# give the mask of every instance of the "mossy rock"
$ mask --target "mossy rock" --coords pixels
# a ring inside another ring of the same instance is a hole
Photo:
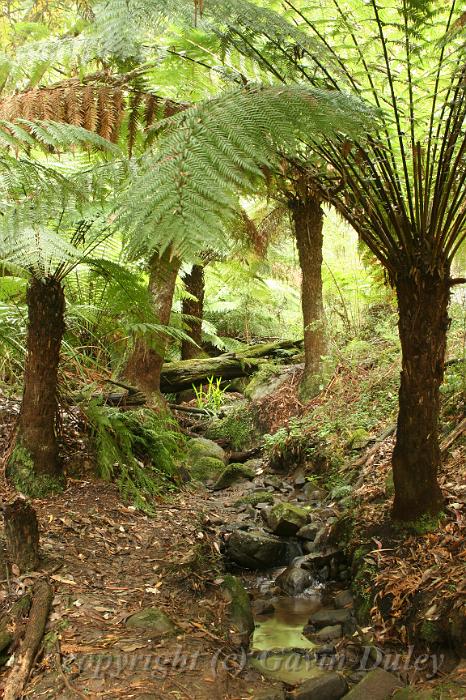
[[[190,473],[193,479],[205,483],[217,479],[219,474],[226,468],[224,462],[216,458],[210,457],[199,457],[192,465],[190,469]]]
[[[215,440],[223,440],[227,441],[233,450],[245,450],[257,446],[260,442],[261,436],[255,421],[255,418],[248,401],[238,401],[231,407],[227,407],[226,414],[223,418],[214,418],[211,422],[206,432],[206,437]]]
[[[226,467],[217,480],[213,488],[216,491],[225,489],[242,480],[252,480],[256,474],[245,465],[240,463],[232,463]]]
[[[365,561],[365,557],[371,549],[370,546],[361,546],[353,553],[352,568],[352,579],[351,588],[354,598],[354,607],[357,620],[362,624],[368,623],[371,617],[370,612],[373,606],[376,592],[373,585],[377,572],[376,565]]]
[[[254,630],[254,621],[249,596],[240,579],[229,574],[225,576],[222,586],[225,597],[230,601],[229,614],[231,625],[239,638],[240,644],[247,645]]]
[[[247,504],[254,506],[260,503],[266,503],[272,505],[274,502],[274,495],[267,491],[256,491],[241,498],[234,504],[237,506]]]
[[[265,363],[253,376],[251,380],[245,389],[244,393],[246,397],[253,401],[261,400],[275,391],[288,380],[289,376],[287,373],[283,373],[283,368],[271,363]]]
[[[65,480],[64,476],[56,476],[45,474],[36,474],[34,470],[34,464],[30,453],[19,443],[13,451],[8,460],[6,471],[8,478],[17,490],[27,496],[34,498],[42,498],[54,493],[62,491],[65,485]]]
[[[291,503],[283,502],[277,504],[270,509],[267,519],[267,524],[275,535],[287,537],[295,535],[307,522],[309,511],[306,509]]]
[[[221,461],[225,464],[227,460],[225,450],[215,442],[205,438],[200,437],[198,438],[194,438],[189,441],[187,445],[188,455],[188,459],[191,464],[196,462],[202,458],[213,458]]]
[[[149,631],[153,634],[157,635],[174,634],[176,633],[176,627],[170,618],[164,613],[156,607],[148,607],[130,616],[126,621],[126,627],[133,629],[141,629]]]

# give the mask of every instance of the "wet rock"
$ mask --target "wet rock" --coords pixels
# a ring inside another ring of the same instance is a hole
[[[230,625],[233,629],[233,639],[241,645],[245,646],[249,644],[249,640],[254,630],[254,620],[249,596],[240,579],[234,576],[227,574],[224,578],[222,588],[225,598],[230,602],[229,613]]]
[[[319,551],[315,551],[306,555],[301,565],[305,570],[316,571],[325,566],[329,566],[331,564],[332,560],[341,556],[341,550],[334,547],[329,547]]]
[[[241,566],[251,569],[264,569],[287,565],[297,556],[301,554],[300,545],[296,542],[284,540],[260,530],[246,531],[238,531],[233,532],[227,543],[227,554],[228,558]]]
[[[169,634],[174,634],[176,630],[175,626],[171,619],[156,607],[148,607],[130,616],[126,621],[126,627],[133,629],[141,629],[146,630],[152,634],[160,635]]]
[[[342,625],[348,622],[351,618],[351,612],[347,609],[323,609],[313,613],[310,617],[309,622],[317,628],[323,628],[327,626]]]
[[[215,491],[226,489],[234,484],[244,480],[252,480],[255,476],[254,472],[243,464],[239,463],[232,463],[225,468],[218,478],[213,487],[214,492]]]
[[[287,694],[287,700],[340,700],[345,694],[348,688],[347,684],[344,678],[337,673],[326,673],[319,677],[307,681],[292,692]],[[365,700],[372,700],[372,696],[366,696]]]
[[[226,465],[227,457],[225,451],[215,441],[200,437],[189,440],[187,445],[189,462],[193,463],[201,458],[209,457],[218,459]]]
[[[342,625],[338,624],[339,625],[332,625],[326,626],[317,632],[315,636],[319,641],[329,641],[341,638],[343,634]]]
[[[304,590],[310,586],[313,580],[309,572],[306,571],[301,568],[290,566],[276,578],[276,583],[280,588],[280,589],[290,596],[296,596],[301,594]]]
[[[339,592],[335,595],[334,600],[334,604],[336,608],[344,608],[353,606],[353,598],[352,594],[350,590],[346,589]]]
[[[274,608],[273,599],[257,599],[252,602],[252,610],[255,615],[262,615],[269,614],[274,612]]]
[[[309,541],[314,541],[317,534],[319,532],[320,526],[318,523],[310,523],[305,525],[299,529],[296,536],[302,539]]]
[[[295,535],[307,522],[308,514],[307,510],[296,505],[284,502],[275,505],[269,510],[267,521],[268,525],[274,534],[286,537]]]
[[[345,700],[380,700],[387,700],[392,697],[395,690],[403,686],[403,683],[394,675],[382,669],[376,669],[371,671],[345,696]]]

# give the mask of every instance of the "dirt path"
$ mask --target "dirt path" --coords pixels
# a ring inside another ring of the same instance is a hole
[[[227,605],[220,591],[221,575],[216,565],[215,528],[229,517],[228,503],[235,499],[234,489],[215,497],[202,489],[178,493],[171,504],[160,506],[155,517],[150,518],[121,503],[116,488],[105,483],[73,482],[65,493],[51,499],[35,502],[42,531],[42,549],[56,589],[48,636],[52,651],[44,654],[28,686],[27,697],[64,699],[80,697],[101,698],[182,698],[218,700],[247,698],[262,683],[257,673],[242,669],[244,658],[229,641],[226,616]],[[129,629],[124,622],[132,613],[155,605],[173,620],[177,629],[176,635],[151,638],[147,631]],[[29,585],[32,579],[12,578],[2,592],[4,606]],[[59,670],[57,648],[60,652],[63,671]]]

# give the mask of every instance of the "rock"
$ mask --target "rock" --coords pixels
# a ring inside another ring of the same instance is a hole
[[[275,505],[269,510],[267,523],[274,534],[287,537],[295,535],[301,527],[306,524],[308,516],[308,511],[301,507],[290,503],[283,502]]]
[[[337,673],[327,673],[319,677],[306,681],[292,692],[287,694],[288,700],[340,700],[345,694],[348,688],[347,684],[343,677]],[[364,700],[373,700],[372,696],[368,695]]]
[[[298,543],[284,540],[260,530],[246,531],[236,530],[230,537],[227,544],[227,554],[228,558],[241,566],[251,569],[264,569],[288,565],[295,557],[300,555],[301,551]]]
[[[434,700],[434,696],[430,690],[417,690],[413,688],[407,687],[396,691],[394,695],[392,696],[392,700]]]
[[[341,550],[334,547],[329,547],[321,551],[315,551],[306,555],[301,565],[305,570],[316,571],[325,566],[328,566],[334,558],[341,555]]]
[[[269,614],[274,612],[274,605],[272,599],[257,599],[252,602],[252,609],[254,614],[259,616],[260,615],[264,615]]]
[[[302,539],[309,541],[314,541],[316,536],[320,529],[320,525],[317,523],[311,523],[307,524],[300,528],[296,534],[296,536]]]
[[[262,400],[277,390],[281,386],[289,380],[289,372],[281,372],[278,366],[271,365],[267,367],[270,371],[266,372],[263,370],[256,373],[247,386],[244,392],[245,396],[253,402]]]
[[[263,460],[260,458],[255,458],[247,460],[244,464],[245,466],[255,472],[260,469],[263,465]]]
[[[306,483],[306,479],[304,473],[300,472],[295,476],[294,481],[294,485],[299,488],[299,487],[303,487]]]
[[[394,675],[382,669],[378,668],[369,672],[348,694],[344,696],[346,700],[381,700],[387,700],[392,697],[395,690],[403,686],[403,683]]]
[[[189,440],[187,445],[189,462],[192,463],[196,462],[200,458],[210,457],[221,460],[226,465],[227,459],[225,451],[214,441],[200,437]]]
[[[225,468],[223,461],[212,457],[201,457],[191,464],[190,473],[193,479],[205,483],[217,479],[219,475]]]
[[[235,503],[235,505],[248,504],[256,507],[260,504],[265,504],[270,505],[274,503],[274,498],[273,494],[267,491],[263,490],[257,490],[252,493],[244,496]]]
[[[346,589],[339,592],[335,595],[334,600],[334,604],[336,608],[344,608],[353,606],[353,598],[352,594],[350,590]]]
[[[309,619],[309,622],[317,628],[323,628],[327,626],[342,625],[348,622],[351,617],[351,612],[346,609],[339,609],[335,610],[331,609],[322,609],[312,614]]]
[[[281,483],[282,483],[279,477],[274,475],[269,475],[271,476],[266,476],[264,479],[264,486],[275,489],[279,489],[281,487]]]
[[[283,690],[278,688],[268,688],[270,689],[265,689],[252,696],[252,700],[285,700],[285,694]]]
[[[250,637],[254,630],[254,621],[249,596],[240,579],[228,573],[224,578],[222,589],[226,598],[230,603],[229,612],[230,626],[233,627],[234,635],[238,637],[239,645],[248,646]]]
[[[297,567],[290,566],[276,578],[276,583],[283,592],[290,596],[296,596],[301,594],[304,590],[310,586],[313,580],[309,572]]]
[[[319,501],[323,500],[327,497],[328,493],[325,489],[320,488],[316,488],[314,483],[310,482],[305,485],[303,490],[304,494],[309,501]]]
[[[315,636],[318,640],[322,642],[327,641],[331,641],[342,637],[343,633],[342,629],[342,625],[339,624],[337,625],[326,626],[317,632]]]
[[[130,616],[126,621],[126,626],[133,629],[142,629],[156,635],[173,634],[176,632],[175,626],[171,619],[156,607],[148,607]]]
[[[242,480],[252,480],[256,474],[242,463],[232,463],[225,468],[218,478],[213,487],[214,491],[225,489]]]

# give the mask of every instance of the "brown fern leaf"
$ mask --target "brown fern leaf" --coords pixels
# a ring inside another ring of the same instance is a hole
[[[139,108],[142,102],[143,94],[139,91],[131,94],[129,105],[128,130],[128,152],[131,157],[136,138],[139,119]]]
[[[144,125],[147,127],[152,125],[156,117],[157,112],[158,102],[159,102],[155,96],[151,94],[145,96],[145,107],[143,119]]]
[[[114,118],[112,130],[110,136],[110,142],[116,143],[118,140],[123,119],[125,110],[125,102],[123,92],[119,89],[114,89],[113,92],[113,106]]]
[[[97,102],[95,98],[95,92],[93,86],[86,86],[82,91],[82,126],[89,131],[95,132],[97,127],[98,119]]]
[[[82,92],[81,85],[78,90],[75,86],[70,86],[64,90],[64,94],[63,98],[65,107],[64,121],[72,125],[79,126],[83,125]]]
[[[113,100],[113,91],[110,87],[98,87],[97,98],[97,104],[98,118],[97,133],[102,137],[108,140],[110,140],[112,134],[113,126],[115,119]]]

